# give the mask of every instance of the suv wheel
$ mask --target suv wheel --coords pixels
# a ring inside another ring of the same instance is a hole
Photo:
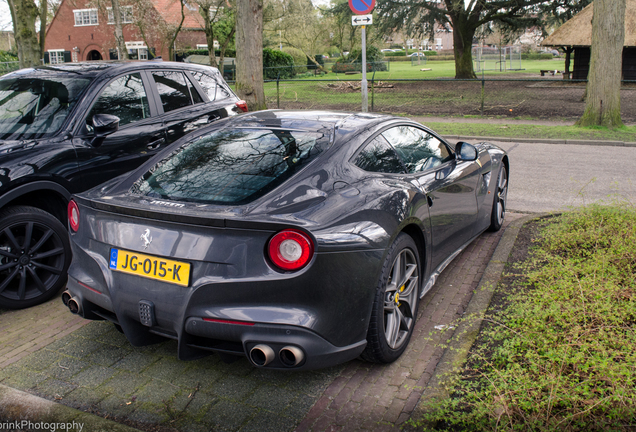
[[[30,307],[52,298],[66,282],[68,269],[71,259],[71,250],[67,231],[60,221],[45,211],[30,206],[17,206],[0,211],[0,307],[14,309]]]

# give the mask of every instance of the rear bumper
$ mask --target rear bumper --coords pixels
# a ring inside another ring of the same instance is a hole
[[[74,258],[69,274],[67,289],[80,305],[80,315],[88,319],[107,319],[119,325],[132,345],[141,346],[160,341],[165,337],[178,340],[178,357],[183,360],[201,357],[207,351],[246,356],[257,366],[275,369],[317,369],[342,363],[358,357],[366,346],[366,335],[377,279],[376,271],[383,256],[382,250],[339,253],[317,254],[308,268],[296,274],[267,275],[260,280],[227,280],[220,282],[193,281],[193,286],[186,288],[112,271],[107,266],[107,253],[87,252],[72,241]],[[265,364],[259,364],[250,354],[256,345],[266,345],[273,353],[273,358]],[[281,351],[292,346],[303,359],[296,364],[290,365],[281,359]]]

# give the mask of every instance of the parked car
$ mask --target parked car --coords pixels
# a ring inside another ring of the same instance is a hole
[[[75,63],[19,70],[0,78],[0,308],[20,308],[32,306],[50,298],[66,283],[66,272],[72,256],[68,240],[66,210],[71,194],[85,190],[134,169],[187,133],[211,122],[246,110],[246,105],[236,97],[215,68],[179,63],[151,61],[147,62],[115,62]]]
[[[112,321],[136,347],[168,337],[178,340],[178,358],[191,359],[211,350],[226,355],[246,355],[255,366],[277,369],[314,369],[336,364],[361,356],[371,362],[392,362],[404,352],[414,328],[419,300],[432,286],[438,274],[469,243],[487,229],[499,230],[505,215],[509,164],[506,152],[486,142],[475,146],[462,141],[453,147],[428,128],[407,119],[383,115],[322,112],[262,111],[224,119],[173,144],[134,172],[74,197],[68,206],[73,256],[67,288],[61,297],[71,311],[87,319]]]
[[[417,52],[413,53],[407,56],[410,57],[422,57],[422,58],[426,57],[425,54],[424,54],[420,52]]]

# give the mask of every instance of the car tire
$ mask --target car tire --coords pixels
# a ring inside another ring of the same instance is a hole
[[[495,232],[500,230],[503,224],[505,216],[507,200],[508,180],[508,173],[505,165],[502,163],[497,179],[491,212],[491,223],[487,231]]]
[[[419,301],[420,275],[420,259],[416,245],[412,238],[404,233],[400,233],[390,248],[386,257],[377,286],[367,337],[367,345],[360,357],[364,360],[376,363],[391,363],[400,357],[407,347],[415,325]]]
[[[27,308],[41,303],[53,297],[67,282],[67,272],[71,259],[71,252],[68,232],[59,220],[49,213],[35,207],[23,206],[14,206],[0,212],[0,307],[11,309]]]

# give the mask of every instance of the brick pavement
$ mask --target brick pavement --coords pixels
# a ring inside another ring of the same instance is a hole
[[[245,358],[227,365],[214,356],[191,362],[181,362],[176,359],[176,343],[169,341],[149,347],[135,348],[108,323],[86,321],[70,314],[58,299],[25,311],[0,311],[0,383],[105,417],[128,421],[139,427],[156,424],[182,431],[308,431],[370,431],[397,430],[411,415],[443,352],[437,344],[451,335],[453,322],[465,309],[501,236],[500,232],[483,234],[455,259],[441,275],[433,289],[421,300],[417,322],[409,347],[402,357],[392,365],[378,365],[355,361],[329,369],[305,372],[279,372],[254,368]],[[520,215],[508,214],[506,224]]]
[[[26,311],[19,310],[13,311],[0,311],[0,369],[16,362],[30,354],[39,350],[56,341],[65,337],[89,322],[80,317],[70,314],[67,309],[59,306],[61,294],[50,301]]]

